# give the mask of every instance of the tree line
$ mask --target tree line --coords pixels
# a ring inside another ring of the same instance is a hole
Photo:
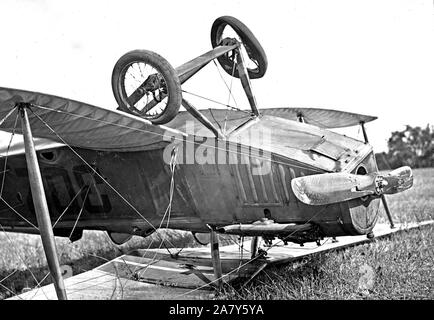
[[[391,169],[407,165],[414,168],[434,167],[434,126],[428,124],[425,128],[420,127],[418,126],[414,127],[407,125],[405,129],[401,131],[393,131],[388,141],[388,151],[376,154],[377,163],[380,170]]]

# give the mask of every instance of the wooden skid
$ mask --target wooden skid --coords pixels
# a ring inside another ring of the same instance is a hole
[[[215,280],[209,246],[200,248],[184,248],[175,259],[164,249],[136,250],[115,259],[95,269],[72,277],[65,280],[66,291],[68,298],[72,300],[140,299],[211,299],[213,295],[212,287]],[[307,243],[302,247],[296,244],[280,245],[276,244],[271,248],[263,248],[267,251],[267,256],[249,263],[250,251],[250,241],[244,242],[242,253],[238,245],[222,246],[220,250],[223,277],[225,282],[229,282],[241,277],[249,277],[266,266],[291,262],[312,254],[334,250],[369,242],[366,236],[337,237],[338,242],[333,242],[325,239],[319,247],[314,243]],[[407,230],[433,224],[434,220],[397,226],[392,230],[387,224],[378,224],[374,229],[375,238],[383,237],[400,231]],[[38,300],[57,299],[53,285],[46,285],[10,299],[33,299]],[[172,254],[177,253],[178,249],[170,249]]]

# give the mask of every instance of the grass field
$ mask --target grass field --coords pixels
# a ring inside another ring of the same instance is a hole
[[[318,254],[292,264],[268,269],[260,275],[245,287],[228,288],[220,298],[227,299],[382,299],[434,299],[434,225],[401,233],[366,244],[338,251]],[[434,169],[414,169],[414,186],[409,190],[399,194],[387,196],[389,207],[395,222],[404,223],[434,219]],[[370,290],[365,290],[359,284],[363,269],[367,266],[374,271],[374,284]],[[387,218],[382,206],[378,223],[387,223]]]
[[[434,227],[430,226],[397,234],[381,240],[335,252],[317,254],[298,262],[268,269],[246,286],[236,285],[226,288],[218,298],[229,299],[434,299]],[[42,280],[41,284],[49,284],[49,279],[43,280],[48,271],[45,265],[45,258],[39,236],[25,235],[0,232],[0,299],[19,293],[26,288],[33,288]],[[155,234],[146,239],[136,238],[121,246],[113,245],[104,232],[85,232],[82,239],[74,243],[62,238],[56,238],[61,258],[61,263],[72,266],[74,274],[89,270],[134,248],[158,247],[163,234],[176,246],[192,246],[196,245],[189,233],[177,231],[168,231]],[[412,189],[398,195],[388,196],[389,206],[396,222],[410,222],[434,219],[434,169],[420,169],[414,171],[414,185]],[[367,268],[371,270],[373,283],[368,288],[361,282],[362,274]],[[383,211],[378,222],[388,222]]]

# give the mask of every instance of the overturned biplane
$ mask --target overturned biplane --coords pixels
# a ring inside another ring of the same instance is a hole
[[[164,58],[151,51],[139,50],[128,52],[115,65],[112,78],[113,91],[119,106],[118,110],[110,110],[51,95],[0,87],[0,130],[24,135],[24,144],[10,144],[1,151],[0,223],[3,230],[28,233],[41,233],[49,265],[59,298],[66,298],[58,265],[54,236],[69,236],[72,240],[79,239],[84,229],[105,230],[116,243],[127,241],[131,235],[147,236],[159,228],[190,230],[193,234],[210,233],[215,274],[220,273],[217,233],[261,237],[268,241],[276,237],[294,243],[314,242],[326,237],[369,234],[375,225],[381,198],[386,206],[384,194],[396,193],[411,188],[413,181],[411,169],[407,167],[379,175],[373,151],[367,140],[364,124],[377,118],[369,116],[338,111],[310,108],[258,108],[249,80],[262,77],[267,70],[267,58],[260,44],[247,27],[235,18],[224,16],[214,22],[211,32],[212,50],[174,69]],[[198,109],[183,97],[181,85],[215,58],[229,75],[240,79],[251,108],[247,110]],[[359,141],[326,129],[361,125],[366,141]],[[257,256],[257,241],[252,241],[252,257]],[[193,123],[194,132],[187,131],[187,122]],[[225,36],[229,28],[236,37]],[[182,105],[186,111],[178,111]]]

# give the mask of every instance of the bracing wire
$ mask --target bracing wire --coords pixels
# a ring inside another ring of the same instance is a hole
[[[131,127],[103,120],[91,118],[86,116],[79,115],[65,111],[55,109],[32,104],[32,106],[41,109],[66,114],[72,116],[106,124],[124,128],[131,130],[145,133],[160,136],[164,138],[164,134],[143,129]],[[259,155],[253,154],[245,153],[241,151],[229,149],[229,150],[215,146],[210,145],[209,147],[214,149],[231,153],[238,155],[250,156],[257,159],[262,160],[269,161],[277,164],[288,165],[288,163],[280,161]],[[310,167],[298,165],[291,162],[291,166],[303,169],[308,169],[317,172],[322,172],[324,171],[311,166]],[[195,145],[200,146],[201,144],[200,142],[185,140],[177,137],[173,137],[173,141],[184,142]],[[71,148],[69,144],[61,137],[49,126],[48,126],[50,131],[51,131],[66,145]],[[35,116],[37,117],[47,126],[46,122],[38,115],[30,109]]]
[[[239,109],[235,98],[232,93],[232,92],[229,88],[229,87],[226,82],[220,70],[220,69],[215,61],[215,58],[213,61],[214,65],[215,65],[220,77],[228,90],[230,95],[231,95],[233,100],[235,104],[237,109]]]
[[[86,201],[91,187],[91,185],[90,183],[86,191],[85,197],[84,197],[82,206],[78,214],[72,229],[68,238],[71,239],[72,235],[73,236],[75,229],[82,214],[84,207]]]
[[[30,273],[35,282],[37,283],[38,287],[39,288],[40,288],[38,284],[39,284],[39,282],[36,277],[35,275],[26,263],[24,258],[23,258],[19,252],[19,250],[16,250],[19,260],[23,263],[27,270],[29,270]],[[1,223],[0,222],[0,227],[4,233],[5,235],[12,247],[17,248],[13,241],[12,240],[9,236]],[[43,292],[46,297],[44,290]],[[14,295],[16,294],[14,293],[13,293]]]
[[[161,229],[164,221],[167,217],[166,229],[169,227],[170,217],[172,207],[174,190],[174,181],[176,165],[176,161],[178,149],[175,147],[172,151],[170,165],[171,176],[170,183],[169,198],[169,202],[164,214],[160,222],[158,229]],[[165,244],[165,240],[164,235],[161,239],[158,249],[162,249],[163,244],[171,257],[173,255]],[[156,250],[153,257],[151,260],[154,261],[159,253]],[[149,263],[145,268],[141,270],[141,273],[145,272],[148,269]],[[138,266],[136,266],[133,272],[134,274],[137,272]],[[146,250],[142,256],[142,257],[143,258],[146,254]]]
[[[0,193],[0,198],[2,197],[4,188],[6,174],[7,168],[8,157],[11,145],[15,134],[18,118],[18,114],[17,112],[16,116],[12,133],[8,144],[4,162],[4,165],[2,179]],[[1,121],[3,122],[6,118],[5,118]],[[11,113],[7,114],[10,115]]]
[[[255,256],[244,263],[237,268],[235,268],[229,272],[223,275],[219,278],[217,278],[213,280],[209,283],[188,291],[181,294],[175,297],[175,298],[179,299],[187,295],[202,289],[206,288],[211,284],[216,283],[221,280],[236,272],[241,268],[245,266],[262,257],[262,255],[257,255]],[[328,206],[326,206],[320,210],[316,213],[303,224],[301,225],[306,225],[310,223],[310,222],[320,214],[326,210]],[[267,252],[273,248],[277,246],[277,243],[269,247],[265,250]],[[290,235],[286,236],[289,237],[297,232],[298,231],[293,231]],[[282,240],[279,241],[282,242]]]
[[[228,101],[227,103],[229,106],[230,99],[232,95],[232,88],[234,75],[235,69],[236,64],[234,63],[233,65],[231,77],[230,86],[228,89],[229,91],[228,97]],[[224,131],[222,132],[226,132],[226,127],[227,123],[228,113],[229,109],[226,109],[226,112],[224,122]],[[237,54],[235,50],[234,55],[235,55],[234,60],[237,58]]]
[[[65,140],[58,135],[42,118],[38,115],[36,114],[32,111],[35,116],[55,134],[57,135],[60,140],[64,143],[76,153],[81,159],[82,160],[87,164],[87,162],[71,148],[72,147],[68,145]],[[170,211],[171,207],[171,203],[170,202],[168,208]],[[94,173],[98,174],[94,169]],[[163,223],[164,219],[160,222]],[[176,167],[174,166],[173,166],[174,169]],[[103,181],[106,181],[104,178]],[[161,245],[160,243],[160,247],[161,249]],[[171,171],[174,172],[174,170]],[[167,214],[167,209],[166,212]],[[164,242],[163,240],[162,243]],[[170,167],[172,168],[172,166]],[[94,168],[90,168],[92,169]],[[167,224],[168,226],[168,223]]]
[[[175,148],[173,153],[172,154],[172,158],[170,166],[171,174],[172,172],[171,178],[170,191],[169,204],[161,221],[160,224],[156,230],[160,228],[161,228],[163,223],[166,218],[166,214],[168,216],[166,225],[166,229],[169,225],[171,208],[172,207],[174,188],[174,176],[176,165],[176,161],[177,149]],[[71,235],[75,228],[79,219],[83,208],[82,208],[74,225],[73,231],[72,230]],[[40,120],[54,132],[45,121],[35,114]],[[160,244],[159,248],[162,248],[161,247],[166,240],[166,239],[163,238]],[[99,175],[97,171],[92,168],[93,170],[93,174],[97,174]],[[80,157],[82,161],[83,161],[87,164],[85,160]],[[66,144],[67,144],[63,139],[61,140]],[[56,134],[59,138],[61,138],[60,136]],[[103,181],[105,181],[108,183],[104,178]],[[88,193],[89,189],[89,187],[87,191]],[[169,253],[171,254],[170,251],[169,249]],[[167,246],[166,249],[168,249]],[[79,156],[77,153],[76,154]]]
[[[170,215],[173,197],[174,172],[176,164],[176,155],[175,157],[175,164],[172,169],[172,162],[171,165],[171,171],[172,173],[170,191],[170,198],[169,196],[170,201],[162,220],[161,220],[159,228],[161,228],[162,225],[165,219],[167,213],[167,218],[166,229],[169,225]],[[57,135],[60,140],[64,143],[73,151],[74,151],[50,126],[40,117],[32,111],[35,116],[39,118],[49,129]],[[228,104],[224,105],[229,108],[230,108],[250,114],[250,112],[243,110],[230,106],[229,107],[229,102],[228,100]],[[80,218],[81,213],[83,208],[82,207],[72,230],[71,235],[75,228]],[[68,206],[64,211],[59,217],[55,223],[53,227],[58,223],[69,207],[69,204]],[[232,85],[232,81],[231,80],[231,85],[229,89],[229,101],[232,94],[231,89]],[[80,155],[75,152],[73,152],[78,156],[85,162],[85,164],[89,165]],[[227,113],[226,111],[224,127],[226,128],[227,117]],[[148,221],[142,215],[142,218],[150,224],[155,230],[155,227]],[[104,181],[114,190],[114,189],[105,179],[101,179]],[[163,238],[162,240],[159,248],[161,248],[161,245],[164,244],[165,239]],[[46,109],[52,110],[57,112],[61,112],[63,111],[47,108]],[[0,199],[3,189],[3,182],[2,185],[0,192]],[[13,108],[6,117],[7,118],[13,112]],[[81,117],[71,113],[63,112],[71,115]],[[72,199],[71,203],[72,203],[77,195],[82,191],[80,190],[78,194]],[[116,190],[114,191],[122,198],[126,201]],[[159,134],[157,133],[148,131],[148,133],[155,134]],[[86,195],[86,197],[89,191],[90,187],[89,185]],[[244,251],[244,249],[241,245],[240,251]],[[271,161],[272,162],[277,162],[270,159],[266,159]],[[39,106],[35,106],[43,109],[44,107]],[[1,124],[2,122],[6,120],[4,118],[0,123]],[[128,129],[136,130],[135,128],[130,128]],[[99,121],[96,119],[92,119],[90,120]],[[98,174],[95,169],[94,173]],[[111,123],[113,124],[111,125],[119,125],[117,124]],[[170,249],[169,251],[167,247],[166,248],[169,252],[170,254]],[[146,133],[146,130],[139,130],[141,131],[145,131]],[[131,207],[132,205],[128,203],[128,200],[127,202]],[[3,175],[3,181],[4,179],[4,175]],[[139,211],[137,213],[140,215]],[[213,59],[214,63],[216,62]],[[225,81],[226,87],[227,85]],[[236,102],[234,98],[235,104]],[[124,126],[126,127],[128,128],[128,126]],[[306,167],[302,167],[300,168],[304,168]],[[251,259],[252,261],[255,259]],[[307,223],[310,221],[306,222]]]
[[[3,197],[3,193],[6,175],[7,171],[7,167],[8,157],[11,145],[15,134],[18,118],[18,111],[14,122],[14,125],[8,145],[5,156],[4,165],[0,190],[0,200],[4,202],[13,212],[37,230],[40,230],[36,226],[13,208]],[[0,121],[0,125],[11,115],[13,110],[12,110]]]
[[[157,230],[154,225],[150,222],[124,197],[105,179],[80,155],[53,129],[42,118],[31,110],[34,115],[53,133],[82,161],[100,178],[129,206],[146,222],[156,231]]]
[[[36,226],[23,216],[19,213],[2,197],[4,188],[6,174],[7,170],[6,171],[7,165],[8,157],[11,145],[15,134],[18,118],[18,111],[15,120],[14,125],[8,145],[7,150],[5,155],[3,175],[2,178],[0,194],[0,198],[13,212],[24,220],[37,230],[40,230]],[[24,261],[23,257],[19,254],[17,254],[21,261],[29,271],[37,286],[39,291],[40,285],[45,278],[39,282],[34,274]],[[3,231],[11,245],[15,247],[13,242],[6,232],[3,226],[0,223],[0,227]],[[0,122],[0,125],[12,114],[15,109],[14,107]],[[1,286],[6,289],[15,296],[15,293],[10,290],[3,285]],[[2,282],[12,275],[12,274],[5,278],[0,282]],[[15,269],[14,273],[17,271]],[[45,296],[45,292],[44,293]]]
[[[229,109],[230,109],[242,112],[248,115],[251,115],[252,112],[244,109],[240,109],[240,108],[229,105],[229,103],[226,104],[203,96],[195,93],[190,92],[184,89],[180,90],[184,93],[186,93],[199,98],[224,106]]]
[[[5,179],[5,175],[7,170],[4,170],[3,175],[1,188],[0,199],[16,214],[31,225],[38,230],[38,228],[23,216],[20,214],[1,197],[3,190]],[[37,289],[34,293],[32,298],[35,297],[41,288],[40,286],[43,282],[50,274],[50,272],[47,273],[42,280],[38,281],[35,276],[31,270],[24,261],[24,260],[19,254],[19,257],[22,262],[30,272],[36,284]],[[6,167],[8,156],[9,150],[14,136],[18,117],[18,112],[17,115],[9,144],[6,152],[5,165]],[[60,220],[67,211],[70,206],[77,196],[81,193],[82,189],[81,188],[77,194],[74,197],[63,212],[58,218],[54,224],[53,228]],[[84,199],[82,208],[81,208],[73,227],[69,239],[70,239],[76,227],[79,220],[84,207]],[[3,123],[6,118],[10,116],[13,112],[9,112],[9,114],[0,122]],[[87,198],[87,195],[90,189],[90,186],[88,186],[85,199]],[[16,294],[9,289],[10,288],[5,289],[14,295]],[[6,233],[8,239],[12,244],[12,241]],[[5,230],[1,224],[0,226],[5,233]],[[48,298],[43,290],[44,295],[48,300]]]
[[[62,218],[66,213],[70,207],[77,197],[81,194],[84,189],[84,184],[74,196],[67,206],[61,214],[57,219],[53,225],[52,228],[54,229],[55,227]]]

